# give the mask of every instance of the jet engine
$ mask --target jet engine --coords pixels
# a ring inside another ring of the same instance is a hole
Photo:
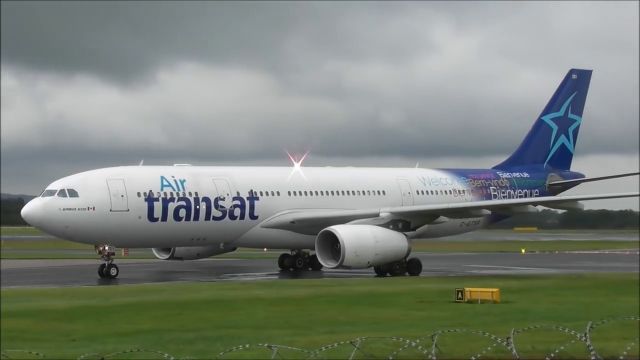
[[[329,268],[365,268],[384,264],[404,259],[411,251],[407,237],[402,233],[372,225],[351,225],[347,224],[331,226],[322,230],[317,236],[315,242],[315,248],[318,259],[323,266]]]
[[[201,259],[224,253],[235,251],[237,247],[227,248],[222,248],[218,245],[212,245],[210,246],[184,247],[166,248],[152,248],[152,252],[158,259],[165,260],[194,260]]]

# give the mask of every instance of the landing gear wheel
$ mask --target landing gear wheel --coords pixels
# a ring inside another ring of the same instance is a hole
[[[98,274],[100,278],[104,278],[106,277],[105,272],[106,264],[101,264],[98,269]]]
[[[311,255],[309,259],[309,267],[310,267],[312,271],[319,271],[321,270],[323,266],[322,265],[319,261],[317,255]]]
[[[294,256],[294,270],[304,270],[305,268],[305,259],[301,256],[297,255],[299,256]]]
[[[406,271],[406,265],[403,261],[399,261],[391,264],[390,265],[389,274],[392,276],[401,276],[405,275]]]
[[[113,279],[117,277],[119,273],[119,269],[117,265],[112,263],[106,266],[105,272],[108,277]]]
[[[282,254],[283,271],[284,270],[288,270],[293,268],[294,266],[294,256],[284,253],[286,254]]]
[[[406,267],[407,273],[411,276],[419,276],[422,270],[422,265],[421,261],[417,258],[411,258],[407,260]]]
[[[285,262],[286,258],[290,256],[292,256],[288,254],[284,253],[280,255],[278,259],[278,265],[281,270],[288,270],[289,268],[290,267],[286,267]]]
[[[387,272],[383,265],[379,265],[381,266],[374,266],[374,271],[378,277],[385,277],[387,274]]]
[[[95,245],[95,249],[97,253],[101,258],[103,262],[98,269],[98,274],[100,278],[115,278],[119,275],[119,270],[117,266],[113,263],[113,259],[115,256],[115,247],[108,245]]]

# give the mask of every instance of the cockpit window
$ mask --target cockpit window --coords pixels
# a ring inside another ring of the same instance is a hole
[[[41,197],[50,197],[55,195],[57,191],[58,190],[52,189],[48,189],[42,192]]]
[[[60,189],[57,194],[58,197],[65,197],[65,198],[67,197],[67,193],[65,189]]]
[[[75,198],[79,197],[79,195],[77,191],[73,189],[67,189],[68,196],[71,198]]]

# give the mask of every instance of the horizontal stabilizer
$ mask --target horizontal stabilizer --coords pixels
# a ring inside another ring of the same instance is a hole
[[[627,173],[597,177],[588,177],[577,179],[554,181],[547,183],[547,187],[560,190],[572,187],[582,183],[598,181],[625,177],[636,176],[640,175],[640,172],[634,172],[632,173]]]

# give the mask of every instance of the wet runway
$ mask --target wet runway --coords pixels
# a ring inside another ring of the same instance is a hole
[[[1,288],[28,287],[95,286],[106,285],[154,283],[185,281],[233,281],[275,279],[350,278],[373,278],[374,274],[372,269],[358,270],[325,270],[318,272],[301,272],[279,271],[275,259],[219,259],[214,258],[194,261],[171,261],[120,259],[116,261],[120,269],[120,276],[116,279],[99,279],[97,275],[98,260],[1,260]],[[520,254],[516,253],[415,253],[423,262],[423,276],[500,275],[504,274],[517,275],[601,272],[639,272],[639,260],[638,249],[628,251],[537,253]]]

